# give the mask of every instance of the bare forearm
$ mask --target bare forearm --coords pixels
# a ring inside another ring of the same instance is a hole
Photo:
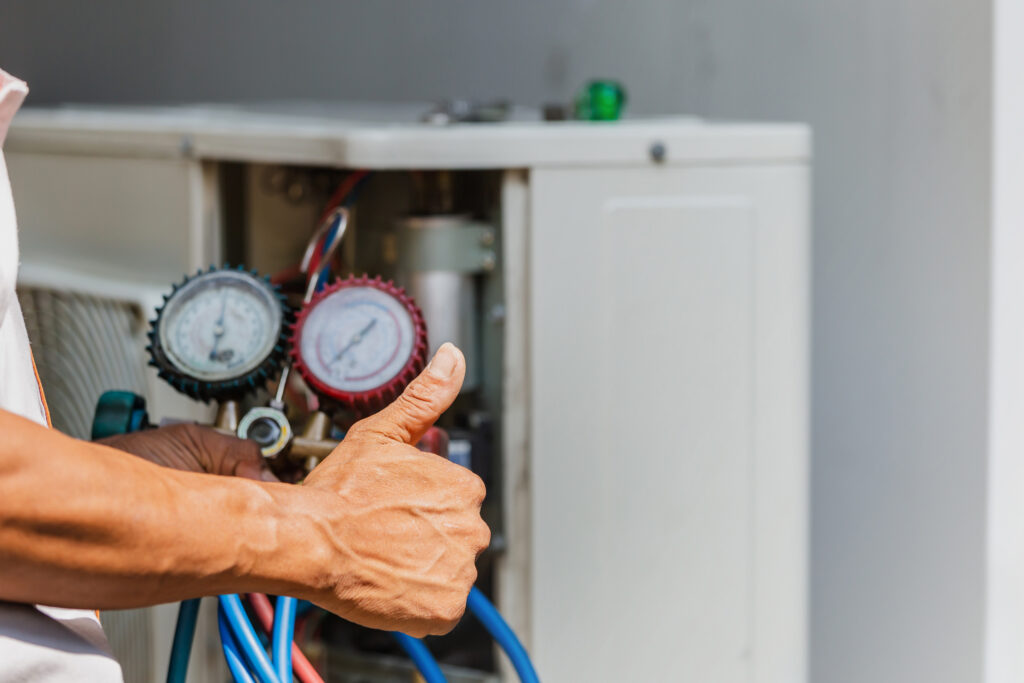
[[[483,482],[467,469],[416,449],[414,445],[456,398],[464,376],[465,360],[454,346],[445,343],[424,371],[391,406],[351,427],[345,440],[298,486],[176,471],[101,445],[77,441],[0,411],[0,599],[73,607],[124,608],[224,592],[264,592],[301,597],[367,627],[400,631],[416,636],[447,633],[460,618],[476,574],[475,559],[489,542],[489,532],[479,513],[486,492]],[[134,443],[137,451],[153,455],[149,444]],[[240,474],[236,466],[220,466],[216,471]],[[235,446],[210,442],[217,451]],[[247,476],[263,476],[257,466]]]
[[[289,538],[301,542],[302,523],[286,510],[298,501],[290,486],[168,470],[105,446],[74,440],[0,410],[0,546],[0,599],[70,607],[127,608],[225,592],[256,591],[296,592],[304,582],[300,567],[289,566],[283,549]]]

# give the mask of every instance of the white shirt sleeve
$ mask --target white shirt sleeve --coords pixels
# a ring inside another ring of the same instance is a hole
[[[27,334],[15,292],[18,263],[18,245],[16,215],[4,155],[0,150],[0,407],[42,424],[46,424],[45,410],[33,367]],[[6,136],[11,119],[27,93],[27,88],[24,83],[0,70],[0,145]]]
[[[0,601],[0,683],[73,683],[118,683],[122,681],[121,668],[112,655],[96,615],[91,611],[50,608]],[[32,361],[28,338],[15,291],[18,262],[18,247],[16,218],[5,160],[0,151],[0,407],[46,425],[46,416]],[[25,84],[0,70],[0,146],[4,140],[11,120],[27,93]]]

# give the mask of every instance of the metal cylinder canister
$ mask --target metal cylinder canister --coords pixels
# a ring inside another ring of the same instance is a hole
[[[431,355],[447,340],[463,350],[467,360],[467,371],[463,389],[472,390],[478,386],[480,375],[480,311],[477,276],[493,270],[496,262],[494,227],[459,215],[406,216],[397,224],[397,244],[398,280],[416,301],[426,322]]]

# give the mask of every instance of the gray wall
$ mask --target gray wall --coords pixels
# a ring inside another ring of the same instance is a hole
[[[65,100],[133,102],[189,100],[257,100],[271,98],[337,98],[383,100],[433,100],[443,96],[508,97],[527,103],[566,98],[587,76],[606,75],[634,84],[636,111],[677,110],[689,104],[695,88],[713,77],[714,65],[691,57],[706,49],[711,28],[694,26],[680,33],[700,8],[666,2],[616,2],[523,0],[515,2],[433,0],[356,2],[259,0],[253,1],[131,3],[97,0],[86,4],[48,0],[6,0],[0,10],[0,52],[8,70],[31,80],[35,104]]]
[[[814,354],[812,680],[827,683],[968,683],[981,677],[987,333],[990,3],[947,0],[594,0],[491,2],[446,0],[354,2],[259,0],[58,3],[47,0],[7,0],[0,11],[0,65],[31,80],[33,104],[66,100],[103,102],[301,98],[407,100],[459,95],[481,97],[508,96],[527,104],[566,98],[584,79],[600,74],[622,79],[629,85],[634,113],[684,112],[717,117],[809,120],[815,130]]]

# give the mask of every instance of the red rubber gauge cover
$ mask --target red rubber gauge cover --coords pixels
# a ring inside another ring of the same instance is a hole
[[[425,367],[428,347],[426,326],[421,311],[403,289],[388,281],[363,275],[336,281],[319,292],[300,311],[292,327],[291,354],[294,367],[312,389],[327,401],[337,403],[361,416],[377,411],[396,398]]]

